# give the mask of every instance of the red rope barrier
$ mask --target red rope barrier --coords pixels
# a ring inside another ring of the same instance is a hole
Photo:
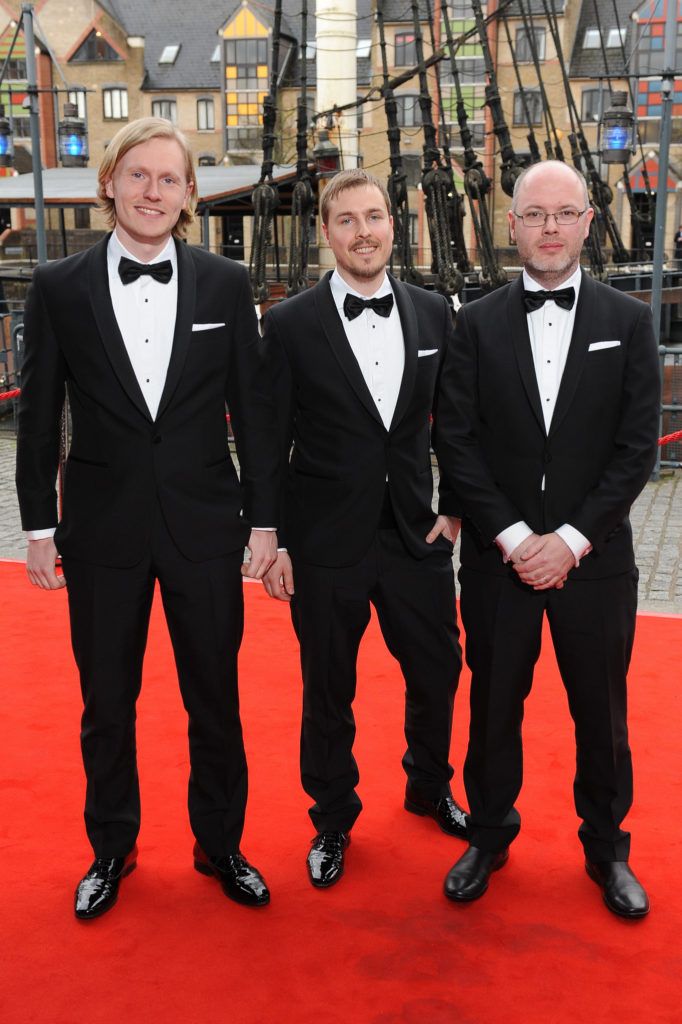
[[[21,392],[21,389],[17,388],[0,394],[0,401],[8,400],[19,396]]]
[[[661,446],[677,441],[682,440],[682,430],[670,434],[662,437],[658,439],[658,445]]]

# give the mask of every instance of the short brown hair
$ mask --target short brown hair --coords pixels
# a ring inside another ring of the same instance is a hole
[[[98,171],[98,202],[97,209],[105,215],[110,227],[114,227],[116,223],[115,203],[106,193],[106,182],[111,178],[118,163],[128,151],[136,146],[156,138],[176,140],[184,155],[186,180],[192,184],[187,209],[182,210],[173,231],[174,236],[182,238],[186,235],[188,226],[192,223],[198,200],[198,193],[193,158],[187,139],[178,129],[167,120],[153,117],[144,117],[130,123],[119,130],[108,145]]]
[[[390,215],[391,209],[390,200],[386,186],[380,179],[363,169],[359,168],[338,172],[325,186],[320,197],[320,215],[323,224],[327,225],[330,204],[337,199],[340,193],[346,190],[368,185],[376,187],[380,192],[386,205],[387,210]]]

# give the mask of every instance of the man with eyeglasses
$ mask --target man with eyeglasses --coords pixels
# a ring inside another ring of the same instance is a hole
[[[583,176],[566,164],[548,160],[526,169],[516,181],[509,224],[524,270],[513,283],[463,307],[457,316],[455,345],[444,369],[439,420],[436,439],[442,463],[458,490],[464,512],[461,551],[461,612],[466,635],[466,657],[472,672],[470,740],[463,774],[471,811],[468,832],[469,848],[445,878],[445,895],[456,903],[475,900],[486,891],[491,873],[504,865],[521,823],[515,804],[522,782],[522,718],[540,648],[543,619],[546,614],[575,729],[577,755],[574,794],[588,874],[601,888],[608,909],[625,918],[642,918],[649,910],[647,895],[628,865],[630,837],[620,826],[632,802],[632,770],[626,719],[626,678],[635,629],[637,577],[628,512],[654,466],[659,400],[658,360],[649,306],[594,280],[580,270],[580,253],[593,216]]]

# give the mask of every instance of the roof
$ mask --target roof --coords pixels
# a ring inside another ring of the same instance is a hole
[[[221,90],[221,64],[210,60],[220,40],[218,33],[241,5],[241,0],[202,0],[200,17],[194,4],[168,0],[98,0],[99,5],[119,23],[128,36],[145,37],[144,59],[145,73],[142,88],[146,91],[193,89]],[[301,35],[301,0],[282,0],[282,33],[298,41]],[[371,37],[372,19],[369,0],[357,0],[358,39]],[[250,0],[249,7],[270,28],[274,22],[274,2],[266,3],[261,0]],[[165,46],[181,44],[176,60],[171,64],[158,64]],[[358,59],[358,83],[368,83],[370,79],[370,60]],[[307,35],[310,42],[315,40],[315,24],[314,5],[310,4],[307,25]],[[299,78],[298,61],[294,61],[286,84],[298,84]],[[312,87],[315,83],[315,60],[308,60],[308,82]],[[425,12],[427,2],[421,0]]]
[[[229,167],[197,167],[197,183],[199,191],[199,212],[221,202],[248,199],[260,177],[261,165],[240,165]],[[97,201],[97,168],[55,168],[42,170],[44,200],[45,205],[57,207],[94,206]],[[0,179],[0,205],[14,207],[35,205],[34,176],[28,173]],[[273,177],[276,183],[282,184],[293,179],[294,175],[293,169],[276,166],[273,170]]]
[[[610,29],[626,29],[625,50],[629,55],[632,36],[632,23],[629,16],[636,6],[642,6],[635,0],[583,0],[569,67],[569,77],[576,78],[623,77],[623,54],[620,46],[606,48],[606,66],[604,60],[601,45],[586,48],[584,44],[587,29],[597,29],[598,25],[595,9],[596,2],[605,48]]]

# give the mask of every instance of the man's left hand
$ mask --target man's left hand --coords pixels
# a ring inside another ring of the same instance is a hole
[[[252,530],[247,545],[251,555],[250,560],[243,564],[241,570],[243,576],[255,579],[262,579],[277,558],[277,535],[275,531]]]
[[[452,516],[438,515],[433,527],[425,538],[427,543],[432,544],[441,533],[454,545],[457,539],[461,525],[461,519]]]
[[[562,538],[555,532],[536,537],[528,546],[519,560],[515,562],[514,568],[522,581],[536,590],[562,589],[570,570],[576,566],[574,554]]]

